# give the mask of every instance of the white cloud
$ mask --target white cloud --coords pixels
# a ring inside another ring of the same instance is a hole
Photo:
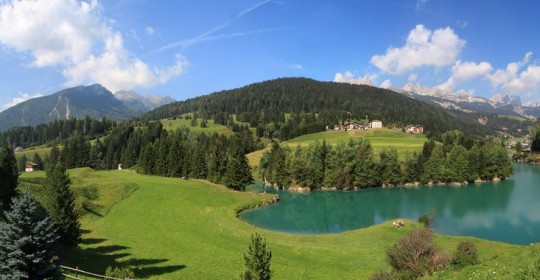
[[[447,89],[451,89],[457,84],[461,82],[485,75],[492,71],[493,68],[489,62],[482,62],[478,63],[472,62],[461,62],[459,59],[452,67],[452,74],[450,78],[444,83],[439,86],[439,87]]]
[[[371,63],[384,72],[399,75],[414,69],[425,66],[430,66],[441,67],[451,65],[456,61],[461,50],[465,44],[465,41],[459,38],[450,27],[437,29],[432,31],[419,24],[409,34],[405,45],[399,48],[389,48],[385,55],[376,55],[371,58]]]
[[[42,94],[38,93],[34,94],[24,93],[19,93],[19,95],[11,100],[11,101],[5,104],[4,105],[4,109],[6,109],[16,105],[27,100],[34,98],[43,96]]]
[[[153,35],[155,32],[154,28],[150,26],[146,27],[145,30],[146,34],[151,35]]]
[[[493,73],[486,76],[490,82],[496,89],[504,91],[511,94],[521,94],[530,95],[540,90],[540,66],[529,63],[532,56],[532,52],[528,52],[524,57],[522,61],[509,63],[505,69],[498,69]]]
[[[130,89],[141,86],[146,87],[165,82],[176,75],[180,75],[187,64],[186,59],[177,60],[174,65],[164,69],[151,69],[146,63],[135,57],[124,48],[122,34],[113,30],[108,24],[109,20],[102,15],[102,8],[96,0],[89,2],[74,0],[42,0],[40,1],[10,1],[0,2],[0,43],[19,52],[30,54],[33,60],[31,64],[34,67],[60,66],[67,80],[65,85],[73,85],[85,82],[97,82],[114,91],[120,89]]]
[[[413,82],[417,81],[418,77],[416,73],[413,73],[409,75],[408,80],[409,82]]]
[[[354,74],[350,71],[346,71],[344,74],[340,73],[336,73],[334,78],[334,82],[345,83],[361,85],[368,85],[372,86],[377,76],[376,74],[368,74],[362,77],[361,76],[357,77],[354,77]]]
[[[388,88],[392,87],[392,84],[390,80],[387,79],[385,80],[381,83],[379,87],[382,88],[388,89]]]

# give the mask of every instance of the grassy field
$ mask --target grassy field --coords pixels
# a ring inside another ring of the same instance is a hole
[[[51,147],[37,146],[38,147],[33,147],[27,148],[20,152],[16,152],[15,155],[18,159],[24,155],[28,158],[27,159],[31,160],[33,159],[35,154],[37,153],[42,159],[44,159],[46,155],[50,153]]]
[[[193,127],[191,125],[191,119],[174,119],[176,120],[165,119],[159,120],[162,124],[164,129],[173,131],[181,127],[185,127],[191,129],[189,130],[193,132],[220,133],[230,134],[231,130],[226,126],[219,124],[215,124],[213,120],[208,120],[207,127],[205,128],[200,127],[200,122],[201,124],[202,119],[198,118],[197,121],[197,125]]]
[[[81,247],[67,253],[67,265],[102,274],[108,265],[116,264],[134,267],[137,278],[166,279],[235,279],[243,269],[243,258],[251,233],[259,232],[266,238],[268,247],[273,252],[272,263],[275,279],[367,279],[374,270],[390,269],[385,260],[385,250],[409,231],[421,227],[416,223],[410,222],[402,229],[393,228],[390,221],[380,225],[339,234],[311,235],[295,235],[264,230],[246,223],[236,217],[237,210],[247,205],[253,205],[267,199],[267,195],[231,191],[222,186],[211,184],[205,181],[187,180],[140,175],[127,170],[103,171],[98,172],[87,168],[69,171],[75,189],[93,186],[99,191],[99,197],[95,203],[102,206],[100,213],[84,215],[81,221],[84,232]],[[450,270],[434,276],[449,279],[469,279],[475,275],[507,277],[518,268],[511,261],[521,258],[527,261],[528,247],[516,246],[471,238],[445,237],[437,236],[437,244],[451,253],[459,240],[469,239],[479,247],[482,264],[459,271]],[[44,176],[44,172],[23,174],[22,177],[35,177]],[[503,275],[504,269],[513,270]],[[502,267],[499,262],[506,262]]]
[[[382,129],[363,130],[322,132],[318,133],[304,135],[284,142],[287,145],[292,148],[299,146],[306,146],[317,141],[321,142],[325,141],[330,144],[334,145],[341,141],[349,141],[349,139],[362,138],[368,139],[372,146],[375,155],[385,148],[393,147],[397,150],[400,160],[404,160],[407,153],[420,152],[427,138],[423,134],[417,135],[409,134],[389,129],[382,128]],[[265,150],[259,150],[247,155],[251,167],[259,166],[258,165]]]

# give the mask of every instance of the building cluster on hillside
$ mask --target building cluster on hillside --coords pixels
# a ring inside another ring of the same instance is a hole
[[[530,152],[531,150],[531,142],[526,139],[528,138],[526,136],[525,138],[526,140],[518,141],[516,139],[512,137],[511,139],[506,142],[506,148],[509,149],[514,149],[519,143],[521,146],[521,151],[526,152]]]
[[[345,122],[342,124],[336,124],[332,130],[327,126],[327,130],[341,131],[360,130],[366,130],[379,128],[383,128],[383,123],[379,120],[374,120],[364,124],[360,124],[356,122]],[[403,128],[397,124],[392,124],[390,129],[397,130],[401,130],[407,133],[420,134],[424,133],[424,127],[421,125],[415,124],[417,125],[409,125]]]
[[[339,124],[335,125],[333,130],[335,131],[362,130],[367,130],[377,128],[383,128],[382,121],[378,120],[374,120],[366,124],[359,124],[356,122],[346,122],[341,125]]]
[[[424,127],[421,125],[409,125],[405,127],[405,132],[415,134],[420,134],[424,133]]]

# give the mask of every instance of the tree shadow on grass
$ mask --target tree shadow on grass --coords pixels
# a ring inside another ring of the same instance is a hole
[[[106,244],[107,239],[99,238],[91,238],[83,239],[81,243],[88,246],[85,248],[78,247],[64,251],[64,264],[71,267],[77,267],[82,270],[98,274],[104,274],[107,266],[128,267],[132,268],[137,278],[146,278],[174,272],[187,267],[184,265],[173,265],[159,266],[169,261],[168,259],[155,259],[133,258],[126,251],[129,247],[121,245],[115,245]],[[83,230],[83,233],[91,233],[87,230]]]

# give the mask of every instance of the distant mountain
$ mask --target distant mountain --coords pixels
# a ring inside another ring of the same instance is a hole
[[[156,108],[176,101],[176,100],[171,97],[167,96],[164,97],[156,95],[143,95],[139,94],[134,91],[128,91],[122,90],[116,92],[113,94],[115,98],[123,102],[125,106],[136,112],[138,114],[142,114]]]
[[[81,86],[65,89],[50,95],[34,98],[20,103],[1,112],[0,113],[0,131],[6,130],[12,127],[29,126],[50,122],[56,119],[63,120],[73,118],[81,118],[87,116],[94,118],[100,118],[105,117],[114,120],[126,119],[142,114],[150,109],[130,108],[130,105],[118,100],[109,90],[98,84],[88,86]],[[141,101],[142,106],[149,106],[149,102]]]
[[[534,120],[540,117],[540,103],[530,103],[522,104],[519,96],[503,95],[496,95],[490,99],[480,97],[465,93],[457,93],[446,90],[435,88],[425,88],[419,85],[410,83],[405,85],[402,89],[391,89],[397,92],[401,93],[415,99],[440,106],[446,109],[461,111],[467,113],[486,113],[507,116],[514,116]]]
[[[489,130],[472,120],[459,118],[438,106],[428,104],[407,97],[390,90],[364,85],[352,85],[343,83],[323,82],[305,78],[282,78],[253,84],[240,88],[222,91],[203,96],[169,104],[150,111],[143,116],[150,119],[159,119],[172,117],[191,112],[198,112],[203,118],[222,118],[223,114],[235,114],[238,120],[268,129],[279,130],[278,137],[283,139],[304,133],[324,130],[325,126],[332,126],[345,119],[378,119],[383,121],[385,126],[393,123],[405,125],[412,124],[422,124],[429,131],[439,133],[447,130],[458,129],[474,134],[485,134]],[[297,116],[292,124],[283,117],[287,114],[293,114]]]

